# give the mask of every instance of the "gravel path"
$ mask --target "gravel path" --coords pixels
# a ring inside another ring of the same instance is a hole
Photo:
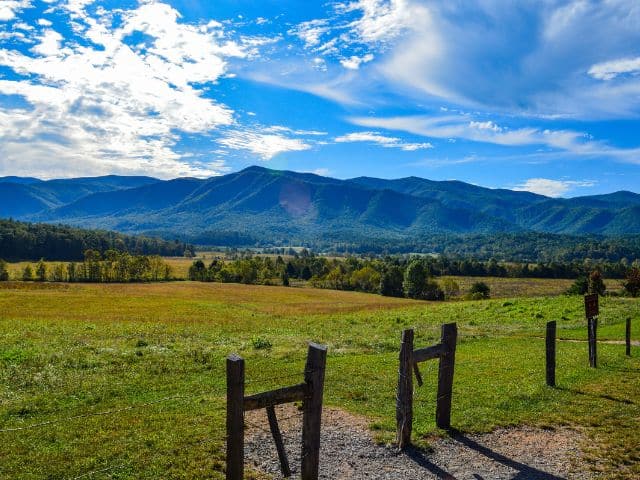
[[[477,480],[527,479],[534,480],[583,479],[594,478],[590,473],[579,470],[580,451],[578,447],[581,434],[569,429],[544,430],[525,427],[499,430],[483,435],[460,435],[453,438],[438,439],[433,442],[433,451],[410,450],[400,454],[393,448],[375,444],[367,427],[368,421],[335,409],[324,409],[320,467],[320,478],[336,480],[341,479],[438,479]],[[246,453],[248,467],[270,474],[275,478],[281,478],[277,456],[264,411],[247,414]],[[300,458],[300,416],[294,406],[278,408],[280,423],[294,479],[299,472]]]

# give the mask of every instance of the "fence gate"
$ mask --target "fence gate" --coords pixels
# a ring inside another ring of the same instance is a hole
[[[227,416],[226,420],[227,436],[227,465],[226,476],[227,480],[242,480],[244,473],[244,411],[266,408],[270,428],[277,450],[283,475],[288,478],[291,474],[274,407],[280,404],[303,401],[301,480],[314,480],[318,479],[321,418],[327,346],[309,343],[307,358],[304,374],[304,382],[297,384],[245,397],[245,368],[244,359],[237,355],[230,355],[227,359]]]
[[[427,360],[439,358],[438,383],[436,409],[436,423],[439,428],[450,429],[450,421],[456,344],[457,340],[457,323],[442,324],[441,343],[414,351],[414,329],[403,330],[399,361],[398,390],[396,408],[397,434],[398,447],[402,449],[411,443],[411,438],[413,414],[413,375],[415,374],[418,385],[421,386],[423,382],[418,368],[418,364]]]

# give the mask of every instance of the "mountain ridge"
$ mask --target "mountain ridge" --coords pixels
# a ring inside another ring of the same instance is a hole
[[[577,235],[586,234],[609,235],[640,234],[640,195],[626,191],[600,195],[569,198],[553,198],[529,192],[485,188],[459,181],[437,181],[414,177],[387,180],[364,176],[344,180],[312,174],[253,166],[237,172],[205,179],[185,178],[161,180],[150,177],[105,176],[33,182],[14,177],[12,181],[0,180],[0,216],[29,221],[62,222],[81,227],[107,228],[127,233],[162,233],[183,238],[201,237],[207,233],[259,239],[265,243],[302,242],[323,239],[335,242],[365,242],[373,239],[404,240],[438,234],[488,234],[534,232]]]

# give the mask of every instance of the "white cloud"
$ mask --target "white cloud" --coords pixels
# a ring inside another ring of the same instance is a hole
[[[43,34],[39,37],[40,43],[34,46],[31,51],[37,54],[44,56],[52,56],[57,55],[60,51],[60,44],[63,38],[59,33],[53,30],[45,30]]]
[[[374,54],[367,54],[361,57],[353,56],[340,60],[342,66],[348,69],[355,70],[359,69],[360,65],[366,63],[371,62],[374,58]]]
[[[182,23],[178,12],[168,5],[156,2],[144,3],[132,10],[106,12],[91,18],[83,9],[89,1],[79,0],[62,5],[73,19],[74,30],[82,42],[66,38],[46,27],[33,50],[35,56],[4,48],[0,49],[0,64],[31,78],[22,80],[0,80],[0,93],[22,96],[32,107],[18,110],[0,107],[0,171],[16,171],[16,165],[28,162],[51,166],[51,173],[85,172],[90,164],[96,172],[108,171],[124,173],[144,171],[162,177],[181,175],[212,175],[219,165],[192,164],[177,149],[182,134],[205,134],[220,126],[234,123],[233,112],[227,107],[203,96],[202,86],[216,81],[227,73],[227,58],[247,56],[244,47],[228,38],[218,21],[203,26]],[[127,41],[134,32],[148,35],[141,45],[130,46]]]
[[[48,27],[52,26],[52,22],[46,19],[42,18],[40,19],[38,19],[38,25]]]
[[[364,127],[401,131],[432,138],[450,139],[455,138],[504,146],[545,146],[552,149],[569,152],[575,155],[594,157],[607,157],[634,163],[640,163],[640,148],[617,148],[598,141],[594,141],[586,133],[569,130],[555,130],[526,127],[515,129],[508,129],[495,124],[491,121],[480,122],[472,121],[465,115],[456,115],[436,116],[416,115],[384,118],[368,117],[354,117],[350,119],[351,123]]]
[[[314,19],[314,20],[303,22],[299,24],[295,27],[289,30],[289,35],[294,35],[304,41],[306,47],[315,47],[321,43],[321,37],[331,31],[329,24],[329,20],[325,19]]]
[[[513,188],[516,191],[526,191],[552,197],[559,197],[575,188],[586,188],[595,186],[595,182],[589,181],[574,181],[556,180],[541,178],[531,178]]]
[[[594,78],[602,80],[610,80],[620,75],[627,74],[632,74],[636,75],[640,74],[640,57],[632,58],[619,59],[596,64],[591,67],[588,72]]]
[[[405,142],[400,139],[401,138],[385,136],[377,132],[363,131],[365,132],[355,132],[346,134],[335,138],[334,141],[338,143],[359,142],[375,143],[386,148],[398,148],[405,151],[414,151],[422,149],[428,149],[433,148],[432,144],[427,142],[421,143],[415,143]]]
[[[228,148],[236,150],[245,150],[251,152],[265,161],[271,160],[274,157],[279,154],[292,151],[304,151],[313,147],[303,139],[299,138],[293,138],[282,133],[289,131],[286,127],[272,127],[263,129],[257,131],[246,129],[233,130],[225,133],[217,142]]]
[[[412,24],[413,20],[412,16],[415,12],[415,7],[408,0],[359,0],[338,6],[338,11],[345,13],[357,11],[362,16],[350,23],[350,31],[359,41],[369,44],[374,44],[380,42],[387,42],[397,36]]]
[[[14,19],[19,11],[23,9],[31,7],[31,2],[28,0],[0,0],[0,21],[6,21]]]

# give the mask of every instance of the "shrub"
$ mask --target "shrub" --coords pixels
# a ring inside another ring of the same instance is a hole
[[[474,299],[486,299],[490,298],[490,287],[484,282],[475,282],[471,287],[469,291],[469,295]]]
[[[272,348],[272,344],[269,340],[264,337],[259,336],[256,336],[252,337],[251,341],[253,348],[258,350],[263,349],[270,349]]]
[[[589,283],[587,277],[584,276],[577,278],[570,288],[565,292],[569,295],[583,295],[587,293],[589,287]]]

